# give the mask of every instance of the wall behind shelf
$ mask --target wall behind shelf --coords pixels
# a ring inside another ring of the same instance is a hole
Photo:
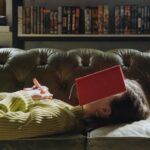
[[[9,26],[12,26],[12,0],[6,0],[6,10],[7,22]]]
[[[148,41],[141,41],[143,42],[135,41],[128,41],[130,42],[123,41],[119,42],[121,41],[99,41],[93,42],[95,41],[88,42],[84,41],[78,42],[72,42],[56,41],[51,41],[47,42],[43,41],[38,42],[34,41],[34,42],[29,41],[25,42],[25,49],[27,50],[33,48],[56,48],[66,50],[77,48],[94,48],[102,50],[106,50],[118,48],[130,48],[137,49],[143,51],[150,50],[150,42]]]

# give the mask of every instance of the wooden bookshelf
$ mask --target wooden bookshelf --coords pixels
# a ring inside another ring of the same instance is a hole
[[[126,0],[113,0],[111,1],[107,0],[103,0],[99,1],[99,0],[92,1],[92,2],[87,0],[87,1],[75,0],[69,1],[71,0],[64,0],[53,2],[48,1],[48,3],[51,3],[51,9],[57,9],[59,5],[60,6],[80,6],[82,9],[86,7],[87,6],[92,6],[104,5],[108,5],[110,10],[110,17],[109,15],[110,20],[109,21],[110,27],[109,32],[111,33],[105,34],[82,34],[84,33],[76,34],[23,34],[25,33],[18,34],[18,21],[17,23],[18,17],[17,19],[18,14],[17,10],[18,6],[22,6],[23,4],[23,0],[19,1],[15,0],[13,2],[13,40],[14,38],[13,45],[15,47],[24,48],[24,46],[23,46],[25,41],[72,41],[98,41],[122,41],[126,42],[135,41],[150,41],[150,34],[134,34],[115,34],[114,31],[115,26],[114,25],[114,16],[115,12],[114,10],[115,6],[120,5],[127,5],[127,4],[145,6],[150,4],[149,0],[146,0],[142,2],[139,0],[135,1],[131,0],[124,1]]]

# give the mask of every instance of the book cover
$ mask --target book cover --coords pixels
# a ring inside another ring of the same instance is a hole
[[[78,99],[79,99],[79,104],[82,105],[87,104],[94,101],[114,95],[122,92],[126,90],[124,82],[124,78],[122,70],[120,66],[118,65],[111,67],[85,76],[81,77],[75,79],[76,86]]]

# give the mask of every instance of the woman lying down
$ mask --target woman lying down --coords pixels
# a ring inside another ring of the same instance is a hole
[[[110,120],[114,122],[129,122],[147,118],[149,114],[149,106],[143,91],[140,85],[136,81],[125,79],[125,83],[127,90],[123,93],[103,99],[97,101],[83,106],[72,106],[66,103],[56,99],[51,98],[54,96],[47,90],[49,89],[45,86],[41,86],[36,79],[33,79],[34,86],[31,88],[26,88],[20,91],[12,93],[0,93],[0,140],[6,140],[22,138],[33,137],[56,134],[60,133],[73,132],[79,132],[83,131],[86,127],[83,120],[86,118],[96,117],[100,119],[104,118]]]

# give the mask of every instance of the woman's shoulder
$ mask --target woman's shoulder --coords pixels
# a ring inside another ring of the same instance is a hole
[[[54,99],[56,98],[53,99],[50,101],[62,107],[67,107],[69,109],[73,108],[73,106],[59,99]]]

